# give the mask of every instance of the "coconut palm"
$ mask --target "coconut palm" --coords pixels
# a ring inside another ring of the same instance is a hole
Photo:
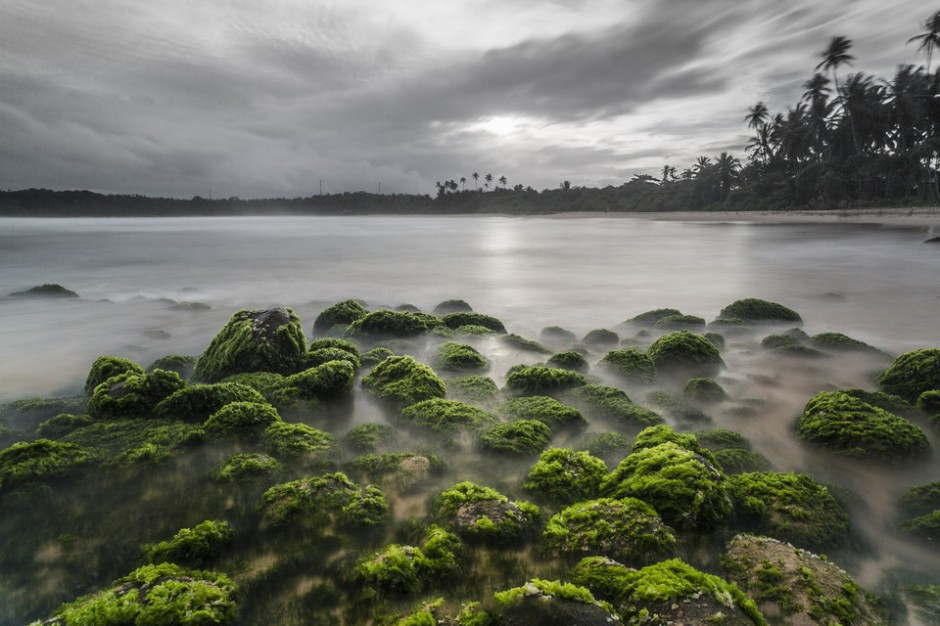
[[[830,81],[824,74],[816,73],[811,79],[804,84],[803,101],[808,103],[809,107],[807,113],[807,124],[810,137],[810,142],[817,160],[822,158],[828,132],[827,120],[831,111],[831,107],[828,98],[830,92],[829,85]]]
[[[480,177],[480,176],[477,172],[473,172],[471,176],[471,178],[473,178],[475,185],[475,187],[478,191],[478,181]]]
[[[489,173],[488,173],[484,176],[485,182],[485,188],[488,189],[493,179],[493,175]]]
[[[820,53],[821,61],[816,67],[815,70],[823,69],[832,71],[833,79],[840,102],[843,102],[842,95],[837,74],[837,68],[844,64],[850,65],[854,58],[849,52],[852,46],[852,41],[844,36],[835,36],[831,40],[828,46]],[[855,124],[851,114],[847,114],[852,131],[856,152],[861,152],[857,136],[855,132]]]
[[[909,39],[907,43],[917,41],[921,41],[918,50],[922,50],[926,53],[927,63],[926,70],[929,75],[930,69],[932,53],[935,48],[940,47],[940,10],[938,10],[924,22],[923,27],[927,31]]]
[[[508,184],[508,180],[506,176],[502,175],[498,180],[499,184],[505,186]]]
[[[461,190],[463,191],[465,187],[466,181],[467,183],[467,178],[465,177],[461,177],[459,181],[461,186]]]
[[[766,122],[769,112],[766,106],[763,102],[759,102],[749,109],[749,113],[745,117],[745,119],[748,123],[748,128],[757,128]]]

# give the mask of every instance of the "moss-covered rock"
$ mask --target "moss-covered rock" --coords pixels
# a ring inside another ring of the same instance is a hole
[[[662,423],[662,417],[655,413],[631,401],[628,395],[621,390],[614,387],[588,384],[573,390],[571,394],[572,402],[586,414],[605,420],[617,426],[633,429],[643,428],[652,425]]]
[[[384,488],[389,487],[393,488],[400,492],[410,490],[425,483],[434,474],[440,474],[444,469],[444,465],[436,455],[405,452],[398,453],[366,454],[358,457],[346,465],[347,470],[354,478],[377,483]]]
[[[627,498],[618,500],[606,498],[579,502],[563,510],[548,521],[542,535],[544,543],[550,548],[566,556],[579,558],[592,555],[606,556],[631,565],[644,565],[660,561],[672,556],[676,542],[675,536],[649,504],[633,498]]]
[[[809,346],[798,344],[792,345],[782,345],[771,350],[772,354],[785,357],[807,359],[820,359],[830,356],[826,353]]]
[[[722,386],[717,382],[710,378],[693,378],[688,381],[683,390],[683,395],[691,401],[703,404],[712,404],[720,402],[728,398],[727,394]]]
[[[176,421],[146,418],[95,421],[62,437],[62,442],[75,444],[96,450],[103,459],[117,460],[123,457],[132,457],[138,453],[146,455],[146,446],[155,446],[163,450],[174,454],[204,441],[205,434],[201,426]]]
[[[358,358],[361,355],[357,345],[350,340],[338,338],[317,338],[311,340],[308,346],[308,352],[314,352],[323,349],[338,349],[350,353]]]
[[[650,448],[635,449],[608,477],[602,485],[602,494],[611,498],[635,497],[653,505],[666,523],[678,529],[712,529],[728,520],[733,512],[732,502],[728,492],[727,481],[718,469],[703,456],[672,442],[666,442]]]
[[[735,508],[735,527],[790,542],[798,546],[815,550],[832,549],[845,543],[849,535],[849,519],[845,510],[834,498],[828,488],[806,474],[771,472],[742,473],[729,477],[728,483]]]
[[[497,333],[506,333],[506,329],[503,323],[497,318],[479,313],[473,312],[455,312],[446,315],[441,319],[445,326],[452,329],[458,329],[465,326],[480,326],[491,330]]]
[[[442,379],[429,367],[420,363],[410,356],[394,356],[388,358],[378,365],[362,381],[363,387],[378,397],[403,406],[434,398],[443,398],[447,390]]]
[[[336,531],[374,526],[387,520],[388,504],[382,492],[372,485],[360,486],[350,481],[345,474],[338,472],[318,477],[307,478],[273,486],[264,493],[262,509],[264,521],[269,526],[291,525],[300,518],[309,520],[308,528],[329,528]]]
[[[868,404],[882,409],[888,412],[899,416],[910,417],[920,417],[916,407],[899,396],[889,394],[879,391],[869,391],[857,388],[851,388],[849,389],[842,389],[841,391]]]
[[[266,401],[262,393],[248,385],[235,382],[224,382],[212,384],[200,384],[188,386],[176,391],[158,403],[154,408],[154,415],[160,418],[202,423],[212,415],[226,405],[233,402],[249,402],[262,403]],[[278,376],[279,385],[283,383],[283,378]]]
[[[527,502],[512,501],[492,488],[481,486],[471,482],[461,482],[435,496],[431,503],[432,514],[438,521],[451,527],[460,535],[469,539],[497,543],[518,541],[535,533],[539,517],[539,508]]]
[[[474,375],[449,378],[445,381],[446,389],[446,395],[450,398],[464,402],[485,404],[495,399],[499,392],[499,388],[492,378]]]
[[[271,475],[280,472],[282,468],[281,464],[274,458],[268,455],[260,453],[244,453],[229,457],[214,475],[219,481],[236,481]]]
[[[331,361],[343,361],[347,362],[353,367],[354,371],[358,371],[360,367],[360,361],[357,355],[347,350],[336,347],[325,347],[307,351],[301,367],[304,370],[322,365]]]
[[[677,314],[662,317],[653,324],[654,329],[667,331],[682,330],[699,331],[705,328],[706,323],[705,319],[694,315]]]
[[[159,358],[154,361],[146,368],[145,373],[151,373],[158,369],[175,372],[184,380],[188,380],[191,376],[194,370],[196,361],[196,357],[190,355],[170,354]]]
[[[577,342],[577,336],[572,332],[558,326],[550,326],[542,329],[539,334],[539,339],[543,342],[551,345],[562,346],[572,345]]]
[[[614,373],[632,383],[639,384],[648,384],[652,382],[655,376],[656,368],[652,359],[645,353],[635,349],[610,350],[597,364]]]
[[[39,424],[36,432],[38,437],[48,439],[58,439],[76,430],[92,423],[93,419],[90,415],[84,414],[78,415],[67,413],[62,413],[51,418]]]
[[[666,424],[661,424],[646,428],[637,435],[634,441],[632,451],[636,452],[645,449],[652,448],[664,443],[673,443],[700,456],[710,463],[714,465],[714,458],[710,450],[699,442],[696,436],[692,434],[677,433],[672,427]]]
[[[586,435],[575,447],[576,450],[583,450],[596,457],[607,460],[614,458],[619,461],[630,452],[632,445],[631,441],[622,434],[613,432],[597,432]]]
[[[930,419],[936,425],[940,425],[940,389],[923,392],[917,399],[917,407],[921,409]]]
[[[771,465],[768,459],[759,453],[752,451],[750,442],[737,432],[723,429],[701,431],[695,434],[697,441],[711,452],[725,474],[735,474],[747,472],[759,472],[771,470]]]
[[[584,500],[595,499],[600,493],[600,487],[608,472],[606,464],[601,460],[584,451],[576,451],[566,448],[550,448],[543,452],[524,479],[523,488],[541,500],[549,503],[566,505]]]
[[[437,370],[460,371],[468,371],[484,369],[488,367],[490,362],[472,346],[453,342],[446,342],[439,345],[431,359],[431,366]]]
[[[516,456],[528,456],[537,454],[543,450],[551,438],[552,432],[549,426],[540,421],[522,419],[490,427],[481,434],[479,441],[480,449],[492,453]]]
[[[427,332],[431,328],[441,324],[432,316],[401,311],[394,311],[382,309],[368,314],[350,324],[346,332],[346,337],[360,338],[372,341],[390,338],[412,338]]]
[[[144,559],[150,563],[161,563],[166,562],[195,567],[205,567],[218,557],[223,550],[230,545],[235,532],[227,521],[207,520],[191,528],[184,528],[177,532],[171,540],[143,546]]]
[[[157,565],[145,565],[123,578],[116,580],[110,589],[79,599],[56,610],[53,617],[42,624],[61,626],[84,624],[99,626],[165,626],[170,624],[192,626],[223,626],[235,623],[237,616],[237,585],[225,575],[212,572],[185,569],[175,564],[162,563]]]
[[[524,351],[532,352],[540,354],[550,354],[553,352],[540,343],[533,340],[530,340],[516,334],[507,334],[500,337],[501,342],[509,347]]]
[[[707,377],[714,376],[725,365],[717,349],[713,344],[703,337],[688,331],[677,331],[663,336],[656,340],[649,348],[647,353],[656,367],[657,373],[692,376]]]
[[[4,423],[12,431],[21,431],[32,432],[42,422],[64,413],[79,414],[86,413],[88,398],[84,396],[61,398],[45,398],[39,397],[25,398],[0,405],[0,422]],[[29,438],[24,432],[23,438]]]
[[[315,319],[312,331],[314,336],[323,336],[329,333],[334,326],[347,326],[367,315],[368,311],[359,300],[347,300],[335,304],[323,310]]]
[[[796,311],[777,303],[754,298],[747,298],[736,301],[722,309],[719,314],[719,318],[737,318],[754,322],[793,323],[802,323],[802,318]]]
[[[575,570],[573,581],[592,590],[594,594],[611,602],[628,624],[720,624],[728,626],[766,626],[767,622],[754,603],[735,585],[713,575],[704,573],[678,559],[667,560],[635,570],[606,557],[592,556],[581,560]]]
[[[446,327],[434,329],[443,337],[471,336],[472,337],[477,336],[494,335],[498,333],[492,329],[481,325],[467,324],[458,327],[454,329],[450,329]]]
[[[390,348],[380,346],[371,349],[361,354],[360,359],[361,365],[364,367],[373,367],[389,357],[394,356],[394,352]]]
[[[326,433],[306,424],[274,421],[262,433],[262,442],[274,455],[287,458],[306,456],[322,464],[329,464],[335,451],[336,439],[332,434]]]
[[[284,387],[277,391],[285,398],[295,397],[302,400],[316,399],[321,400],[332,399],[345,396],[351,393],[356,372],[354,365],[349,360],[331,360],[315,367],[310,368],[293,375],[286,377]]]
[[[151,414],[159,402],[186,386],[177,373],[156,370],[150,374],[124,373],[110,378],[97,386],[88,404],[88,413],[97,419],[110,419],[126,417],[143,417]]]
[[[902,524],[902,528],[905,532],[922,537],[930,541],[934,541],[940,539],[940,508],[930,513],[907,520]]]
[[[347,448],[356,452],[375,452],[393,445],[397,440],[397,435],[395,429],[388,425],[371,422],[354,427],[343,437],[343,441]]]
[[[809,341],[809,337],[801,328],[793,328],[784,332],[770,335],[763,338],[761,342],[761,347],[770,350],[788,346],[801,345]]]
[[[814,335],[808,339],[810,345],[815,348],[832,352],[859,352],[875,354],[883,356],[888,356],[884,352],[866,343],[836,332],[828,332]]]
[[[495,423],[498,419],[493,415],[481,409],[458,401],[439,398],[427,399],[408,406],[401,410],[400,417],[404,423],[421,428],[440,433],[453,433],[463,429],[472,430],[479,430]]]
[[[298,316],[290,308],[275,308],[266,310],[243,310],[235,313],[212,340],[198,360],[193,373],[193,379],[202,382],[216,382],[234,374],[250,372],[270,372],[286,375],[293,374],[302,368],[307,348],[307,342]]]
[[[885,371],[881,373],[878,379],[878,383],[881,390],[887,393],[899,396],[911,403],[915,403],[921,394],[928,391],[940,389],[940,349],[934,348],[926,348],[912,351],[899,355]]]
[[[888,621],[871,596],[862,589],[846,572],[825,558],[771,538],[751,535],[738,535],[729,542],[723,563],[729,577],[750,597],[773,624],[861,624],[873,626],[885,626]]]
[[[140,375],[145,373],[141,366],[128,359],[120,357],[107,355],[99,357],[93,362],[85,381],[84,390],[86,395],[92,395],[96,387],[108,379],[119,375],[128,373]]]
[[[548,359],[547,364],[552,367],[577,372],[583,374],[587,373],[589,366],[585,357],[579,352],[573,351],[565,351],[554,354]]]
[[[581,340],[581,344],[590,348],[598,350],[608,350],[619,343],[620,339],[619,335],[615,332],[608,329],[599,328],[589,331]]]
[[[581,428],[587,425],[583,416],[578,409],[564,404],[553,398],[546,396],[527,396],[507,400],[498,407],[498,414],[509,420],[538,420],[554,431],[567,428]]]
[[[506,385],[508,389],[519,395],[549,395],[555,393],[560,393],[587,383],[586,379],[580,374],[571,371],[551,368],[542,366],[531,366],[519,365],[510,369],[506,378]]]
[[[457,536],[438,526],[430,525],[422,539],[423,547],[393,544],[358,561],[354,568],[353,579],[377,594],[398,594],[415,593],[433,586],[457,572],[463,547],[462,541]]]
[[[926,436],[920,428],[905,419],[873,406],[841,391],[819,393],[807,403],[797,422],[797,434],[801,439],[824,447],[844,456],[877,460],[901,460],[926,454],[931,449]]]
[[[674,394],[664,391],[653,391],[647,394],[646,400],[664,414],[676,422],[700,426],[711,422],[711,418],[696,404],[689,401],[682,395]]]
[[[664,308],[647,311],[627,320],[627,323],[644,328],[651,328],[659,321],[664,318],[678,315],[682,315],[681,311],[671,308]]]
[[[242,402],[234,402],[226,405],[207,419],[204,425],[205,432],[212,436],[238,439],[244,441],[256,441],[270,425],[281,420],[280,416],[274,407],[266,403]]]
[[[909,487],[902,496],[900,500],[900,505],[902,510],[909,515],[920,515],[925,514],[940,508],[940,480]]]
[[[716,332],[705,332],[702,336],[716,347],[719,351],[724,349],[726,343],[724,337],[720,333]]]
[[[552,581],[534,578],[523,585],[494,594],[497,623],[506,626],[567,626],[575,624],[579,626],[608,626],[613,623],[620,623],[619,617],[610,605],[605,602],[597,601],[588,589],[569,583],[556,580]]]
[[[445,316],[452,313],[465,312],[473,312],[472,307],[466,301],[459,299],[451,299],[442,302],[435,306],[432,311],[435,316]]]
[[[39,483],[47,483],[65,478],[91,466],[98,460],[98,456],[94,450],[75,444],[41,439],[30,442],[16,443],[0,452],[0,495],[22,486]]]

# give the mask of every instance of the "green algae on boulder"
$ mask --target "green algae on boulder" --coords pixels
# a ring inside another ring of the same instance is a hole
[[[627,323],[646,328],[651,328],[659,321],[664,318],[678,315],[682,315],[681,311],[671,308],[664,308],[647,311],[627,320]]]
[[[237,585],[222,573],[187,569],[171,563],[142,566],[125,577],[114,581],[112,588],[80,599],[57,608],[52,619],[44,621],[43,625],[66,626],[85,624],[100,626],[166,626],[172,624],[192,626],[223,626],[235,623],[237,616]]]
[[[686,423],[698,426],[712,422],[711,418],[696,404],[692,403],[682,395],[674,394],[664,391],[653,391],[647,394],[646,400],[673,420],[680,423]]]
[[[581,626],[605,626],[620,622],[620,617],[608,603],[596,600],[588,589],[570,583],[533,578],[521,586],[495,593],[494,598],[496,605],[496,623],[506,626],[568,626],[574,624]]]
[[[827,332],[814,335],[808,339],[810,345],[815,348],[833,352],[859,352],[875,354],[883,356],[888,356],[884,352],[866,343],[836,332]]]
[[[542,342],[554,345],[570,345],[577,342],[577,336],[572,332],[558,326],[550,326],[542,329],[539,334],[539,338]]]
[[[578,501],[594,499],[600,494],[601,485],[608,472],[606,464],[601,460],[584,451],[576,451],[566,448],[550,448],[542,453],[525,478],[523,484],[523,489],[533,494],[540,500],[551,503],[567,505]]]
[[[759,453],[752,451],[750,442],[740,434],[730,430],[718,429],[695,432],[696,440],[711,452],[725,474],[735,474],[747,472],[754,472],[767,471],[771,469],[771,465],[768,459]]]
[[[524,351],[533,352],[541,354],[550,354],[553,352],[540,343],[515,334],[507,334],[500,337],[501,342],[513,348]]]
[[[149,374],[138,374],[129,372],[112,377],[97,386],[88,404],[88,413],[97,419],[111,419],[125,417],[142,417],[152,414],[157,404],[186,386],[177,373],[156,370]]]
[[[195,357],[189,355],[171,354],[159,358],[154,361],[146,368],[145,373],[151,373],[158,369],[176,372],[184,380],[188,380],[193,373],[196,361]]]
[[[879,460],[898,461],[925,454],[931,450],[926,436],[920,428],[903,418],[866,403],[853,396],[841,391],[819,393],[808,402],[796,423],[797,434],[801,439],[825,447],[842,456]]]
[[[375,452],[380,449],[386,448],[394,444],[397,440],[397,434],[394,428],[388,425],[371,422],[352,428],[343,438],[344,444],[350,449],[357,452]]]
[[[261,438],[264,445],[276,455],[286,457],[311,456],[325,464],[329,464],[336,445],[336,439],[332,434],[323,432],[307,424],[273,421],[264,431]]]
[[[586,435],[575,447],[576,450],[583,450],[596,457],[607,460],[615,456],[619,461],[630,452],[632,445],[630,440],[622,434],[613,432],[596,432]]]
[[[297,396],[302,399],[330,399],[349,394],[352,390],[356,369],[348,360],[332,360],[318,366],[307,369],[285,378],[286,386],[297,390]]]
[[[257,453],[242,453],[228,458],[222,466],[214,475],[217,480],[224,481],[231,481],[242,480],[279,473],[282,468],[281,464],[274,458],[265,454]]]
[[[263,493],[262,513],[265,524],[276,527],[291,524],[301,518],[310,518],[309,528],[323,528],[326,521],[335,530],[342,531],[348,528],[360,528],[374,526],[387,520],[388,505],[382,492],[372,485],[360,486],[350,481],[345,474],[338,472],[317,477],[306,478],[273,486]]]
[[[122,374],[129,373],[140,375],[145,373],[143,368],[139,365],[128,359],[120,357],[107,355],[99,357],[93,362],[85,382],[84,391],[86,395],[92,395],[96,387],[108,379]]]
[[[381,309],[368,314],[356,320],[350,324],[346,332],[346,337],[360,338],[373,341],[390,338],[412,338],[427,332],[431,328],[441,323],[431,316],[401,311],[393,311],[385,309]]]
[[[433,398],[412,404],[401,410],[400,417],[403,423],[441,433],[453,433],[461,429],[478,430],[496,422],[497,418],[493,415],[479,408],[458,401],[439,398]]]
[[[299,317],[290,308],[275,308],[266,310],[243,310],[235,313],[213,339],[198,360],[193,373],[193,379],[202,382],[216,382],[234,374],[250,372],[270,372],[286,375],[293,374],[302,368],[307,348],[306,340]]]
[[[247,441],[253,441],[258,440],[264,431],[272,424],[281,420],[280,416],[274,407],[266,403],[244,402],[233,402],[211,415],[204,424],[204,430],[209,435],[217,437],[224,437]]]
[[[364,367],[373,367],[389,357],[394,356],[394,352],[386,347],[375,347],[361,354],[360,359],[361,365]]]
[[[886,626],[888,621],[874,599],[866,592],[843,570],[825,558],[772,538],[742,534],[734,537],[729,543],[722,562],[730,580],[738,584],[773,624],[863,624],[873,626]]]
[[[587,425],[583,416],[578,409],[568,406],[549,396],[526,396],[507,400],[500,405],[497,412],[504,417],[510,420],[538,420],[553,430],[569,428],[580,428]]]
[[[452,299],[443,301],[436,305],[432,311],[434,315],[441,316],[445,316],[452,313],[465,312],[473,312],[472,307],[466,301],[459,299]]]
[[[496,399],[500,389],[492,378],[475,375],[448,378],[445,382],[447,396],[453,399],[471,403],[486,403]]]
[[[675,528],[683,530],[697,529],[708,530],[716,527],[729,519],[733,510],[726,479],[716,467],[703,456],[672,442],[666,442],[653,447],[634,450],[607,478],[602,486],[602,495],[612,498],[636,497],[654,506],[664,522]]]
[[[582,375],[572,371],[556,369],[542,366],[535,366],[517,365],[510,369],[506,378],[506,387],[518,395],[543,395],[562,392],[586,384],[586,380]]]
[[[481,434],[479,441],[480,449],[492,453],[517,456],[527,456],[537,454],[543,450],[551,438],[552,432],[549,426],[540,421],[521,419],[504,424],[499,424],[488,429]]]
[[[940,389],[923,392],[917,399],[917,407],[921,409],[935,425],[940,426]]]
[[[433,398],[443,398],[447,390],[442,379],[429,367],[408,356],[392,356],[380,363],[362,381],[363,387],[380,398],[405,406]]]
[[[699,330],[704,329],[706,323],[705,319],[697,316],[681,314],[675,314],[662,317],[653,324],[653,328],[660,330],[665,330],[669,331],[678,330]]]
[[[673,554],[676,543],[676,539],[670,528],[663,524],[658,514],[649,504],[633,498],[617,499],[603,498],[579,502],[570,506],[554,516],[547,523],[542,535],[543,540],[548,547],[566,556],[579,558],[592,555],[605,556],[633,565],[644,565],[664,560]]]
[[[98,460],[98,455],[95,450],[75,444],[43,439],[39,439],[31,442],[20,442],[0,451],[0,494],[7,493],[13,489],[32,484],[46,483],[65,478],[90,466]]]
[[[441,320],[445,326],[455,330],[465,326],[480,326],[491,330],[497,333],[507,333],[506,329],[503,323],[498,319],[494,317],[479,313],[462,311],[464,312],[456,312],[445,315]]]
[[[92,423],[93,419],[90,415],[84,414],[77,415],[66,413],[62,413],[40,423],[37,429],[36,433],[39,438],[52,439],[58,439],[76,430]]]
[[[439,345],[431,359],[431,364],[434,369],[440,370],[461,371],[485,369],[490,365],[487,359],[472,346],[453,342],[446,342]]]
[[[331,361],[344,361],[349,363],[354,369],[354,371],[358,371],[361,365],[358,356],[354,353],[344,349],[336,347],[326,347],[307,351],[305,355],[301,368],[304,370],[322,365]]]
[[[719,318],[735,318],[757,322],[780,322],[785,323],[789,322],[802,323],[802,318],[796,311],[777,303],[755,298],[745,298],[734,302],[720,311]]]
[[[703,337],[688,331],[683,330],[667,334],[656,340],[649,348],[647,353],[654,364],[658,373],[705,377],[714,376],[725,365],[717,349],[713,344]]]
[[[207,520],[191,528],[184,528],[178,531],[171,540],[143,546],[144,559],[150,563],[168,562],[195,567],[204,567],[216,559],[223,550],[230,545],[235,532],[227,521]]]
[[[573,390],[570,396],[574,403],[585,413],[607,421],[618,426],[630,428],[642,428],[652,425],[662,423],[662,418],[658,414],[631,401],[628,395],[618,388],[599,385],[587,384]]]
[[[693,378],[688,381],[683,390],[683,395],[689,400],[703,404],[712,404],[720,402],[728,398],[727,394],[722,386],[717,382],[710,378]]]
[[[439,474],[444,470],[444,465],[436,455],[405,452],[396,453],[368,454],[360,456],[348,463],[346,467],[354,478],[367,480],[378,483],[383,488],[393,488],[400,492],[412,490],[417,486],[422,485],[433,474]]]
[[[637,435],[633,444],[632,453],[645,449],[652,448],[664,443],[673,443],[702,457],[708,462],[714,464],[715,459],[709,449],[701,444],[695,435],[678,433],[670,426],[666,424],[661,424],[646,428]]]
[[[590,589],[594,594],[611,602],[628,624],[717,624],[728,626],[767,626],[767,622],[755,603],[734,584],[714,575],[704,573],[678,559],[667,560],[635,570],[606,557],[592,556],[581,559],[575,570],[573,581]]]
[[[492,488],[482,486],[466,481],[457,484],[443,491],[432,499],[431,508],[434,518],[454,529],[457,534],[469,539],[495,543],[511,542],[526,538],[535,532],[540,513],[538,507],[527,502],[512,501]]]
[[[321,312],[315,319],[313,326],[313,336],[323,336],[330,332],[333,327],[338,326],[347,326],[369,314],[367,310],[358,300],[347,300],[332,305]]]
[[[453,575],[458,569],[463,546],[459,537],[436,525],[431,525],[424,534],[422,543],[424,547],[393,544],[358,561],[354,569],[354,579],[378,594],[403,594],[420,592],[424,588],[433,587],[443,579]]]
[[[176,391],[158,403],[154,408],[154,414],[161,418],[202,423],[211,415],[226,405],[233,402],[252,402],[261,403],[265,402],[264,396],[255,389],[248,385],[235,382],[223,382],[212,384],[199,384],[184,387]]]
[[[549,366],[572,371],[584,374],[588,371],[589,367],[588,363],[584,356],[579,352],[575,351],[564,351],[552,355],[547,362]]]
[[[729,490],[735,506],[735,527],[793,543],[798,546],[814,550],[831,549],[845,544],[850,530],[848,514],[834,498],[828,488],[806,474],[771,472],[754,472],[734,475],[728,478]]]
[[[899,396],[911,403],[915,403],[920,395],[930,390],[940,390],[940,349],[934,348],[926,348],[905,353],[898,356],[886,370],[882,372],[878,378],[878,383],[881,390],[887,393]]]
[[[333,338],[317,338],[311,340],[308,346],[308,352],[314,352],[321,349],[338,349],[349,353],[357,357],[360,357],[360,352],[355,343],[347,339]]]
[[[590,348],[597,349],[607,349],[618,344],[620,340],[619,335],[615,332],[608,329],[601,328],[589,331],[581,340],[581,344]]]
[[[156,446],[161,449],[175,454],[187,447],[204,442],[205,434],[200,425],[189,424],[173,420],[138,418],[95,421],[88,425],[77,429],[62,437],[62,442],[75,444],[97,450],[106,459],[117,460],[123,457],[133,456],[138,452],[145,453],[145,446]]]
[[[635,349],[610,350],[597,364],[633,383],[640,384],[648,384],[652,382],[655,376],[656,368],[652,359],[645,353]]]

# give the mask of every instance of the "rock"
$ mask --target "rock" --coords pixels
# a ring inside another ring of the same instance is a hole
[[[725,365],[716,347],[705,338],[689,331],[682,330],[665,335],[656,340],[649,348],[647,353],[655,365],[657,373],[669,375],[708,377],[715,375]]]
[[[556,504],[568,505],[577,502],[597,498],[600,493],[601,485],[607,474],[607,466],[602,460],[584,451],[576,451],[565,448],[550,448],[543,452],[538,460],[532,467],[523,482],[523,488],[534,495],[539,500]]]
[[[899,355],[885,371],[878,377],[879,388],[886,393],[899,396],[911,403],[915,403],[921,394],[928,391],[940,389],[940,348],[927,348],[912,351]]]
[[[42,284],[44,285],[33,287],[24,291],[8,293],[8,297],[21,298],[79,298],[77,293],[57,284]]]
[[[443,491],[432,500],[431,506],[435,519],[450,526],[460,535],[466,538],[484,542],[497,543],[517,542],[533,534],[537,528],[539,513],[538,507],[526,502],[511,501],[505,496],[493,489],[465,481]]]
[[[802,323],[802,318],[796,311],[777,303],[755,298],[747,298],[738,300],[722,309],[718,318],[736,318],[754,322],[787,322]]]

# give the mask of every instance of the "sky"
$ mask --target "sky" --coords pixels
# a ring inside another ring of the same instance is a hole
[[[922,23],[938,8],[918,0],[394,0],[159,0],[3,0],[0,4],[0,189],[49,188],[173,197],[303,197],[324,192],[435,193],[435,181],[465,178],[472,189],[474,172],[545,190],[566,180],[577,186],[619,185],[638,174],[656,174],[667,163],[683,171],[701,155],[714,156],[725,150],[744,160],[749,133],[743,116],[759,100],[776,113],[799,100],[827,42],[838,34],[853,39],[854,65],[839,72],[860,71],[889,79],[899,64],[925,64],[924,57],[908,39],[922,32]]]

